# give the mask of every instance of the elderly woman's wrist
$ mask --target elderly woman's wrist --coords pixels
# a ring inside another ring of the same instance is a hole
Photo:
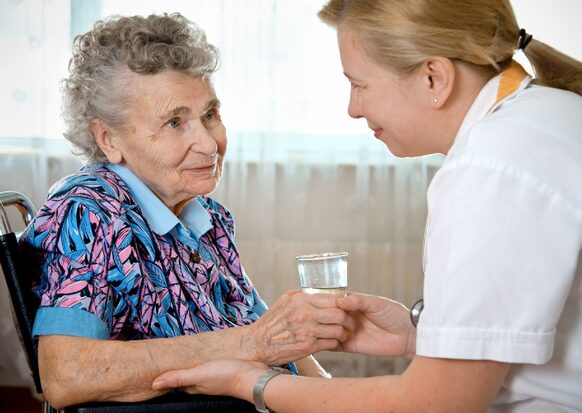
[[[267,364],[269,364],[266,357],[264,346],[262,340],[262,335],[261,331],[260,320],[254,323],[247,326],[243,327],[245,336],[244,341],[246,345],[245,346],[248,352],[248,359],[254,361],[258,361]]]

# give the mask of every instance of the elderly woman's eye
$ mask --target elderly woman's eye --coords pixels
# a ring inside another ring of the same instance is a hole
[[[170,119],[167,123],[166,121],[166,125],[173,129],[180,127],[181,123],[180,119],[178,118],[172,118],[174,119]]]
[[[217,109],[212,109],[205,113],[204,117],[206,121],[211,121],[215,120],[220,119],[220,115]]]

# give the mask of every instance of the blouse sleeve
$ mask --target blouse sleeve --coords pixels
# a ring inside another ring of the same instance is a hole
[[[119,298],[108,282],[108,262],[115,239],[111,218],[93,199],[70,196],[46,205],[24,234],[21,242],[35,251],[40,263],[40,277],[35,289],[41,300],[40,307],[35,325],[35,334],[63,334],[102,338],[110,333],[113,314],[119,302]]]
[[[416,354],[434,357],[472,359],[487,359],[506,362],[539,364],[548,361],[552,354],[556,328],[574,278],[580,242],[580,225],[569,201],[535,177],[506,165],[460,163],[443,168],[435,177],[429,192],[429,219],[425,249],[425,307],[419,322]]]

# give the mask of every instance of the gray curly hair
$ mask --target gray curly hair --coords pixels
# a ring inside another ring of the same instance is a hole
[[[114,128],[122,129],[125,117],[124,104],[129,98],[124,82],[123,72],[128,69],[139,74],[154,74],[167,69],[179,71],[197,77],[207,78],[219,68],[219,51],[211,44],[207,42],[205,32],[195,24],[178,13],[158,15],[125,17],[115,16],[96,22],[92,30],[75,38],[73,46],[73,55],[69,63],[69,77],[61,82],[61,89],[63,96],[63,105],[62,110],[66,128],[64,136],[72,144],[74,153],[82,157],[87,164],[105,162],[107,158],[98,146],[90,129],[91,122],[95,119],[100,119]]]

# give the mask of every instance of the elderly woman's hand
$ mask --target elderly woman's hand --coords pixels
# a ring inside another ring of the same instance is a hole
[[[355,321],[349,313],[337,307],[336,303],[337,297],[333,295],[321,294],[305,294],[298,291],[290,291],[279,298],[275,304],[255,323],[251,327],[255,329],[254,336],[256,341],[257,359],[265,364],[276,365],[299,359],[320,351],[337,349],[346,338],[349,332],[355,330]]]

